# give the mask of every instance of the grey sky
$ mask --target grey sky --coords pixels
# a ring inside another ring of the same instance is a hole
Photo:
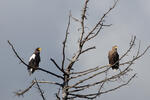
[[[79,18],[81,14],[81,8],[84,3],[79,0],[0,0],[0,60],[1,64],[0,69],[0,98],[3,100],[41,100],[37,90],[33,89],[22,97],[18,97],[14,96],[13,92],[27,87],[31,81],[31,80],[35,78],[48,80],[55,81],[56,79],[40,71],[36,72],[30,77],[29,76],[25,66],[19,63],[18,59],[14,55],[7,43],[7,40],[9,40],[13,43],[21,57],[27,62],[30,55],[31,55],[35,48],[40,46],[42,49],[41,56],[42,60],[40,64],[43,68],[56,72],[58,72],[53,65],[49,60],[50,57],[53,57],[60,65],[61,57],[60,59],[62,43],[65,34],[65,30],[67,25],[69,10],[71,10],[73,16]],[[116,7],[107,18],[106,23],[112,23],[113,26],[104,29],[102,33],[92,42],[89,42],[88,45],[96,45],[97,49],[88,54],[81,57],[82,58],[80,64],[86,67],[81,69],[92,67],[98,65],[104,65],[108,63],[107,58],[107,54],[110,49],[112,45],[116,44],[120,47],[118,51],[121,55],[127,49],[130,39],[132,35],[137,35],[137,43],[140,39],[142,43],[142,48],[146,48],[146,46],[150,44],[149,36],[150,37],[149,29],[150,23],[149,19],[150,17],[150,0],[120,0]],[[137,61],[138,62],[132,66],[137,74],[138,72],[138,77],[133,80],[129,85],[109,94],[101,96],[101,100],[111,100],[109,99],[118,100],[149,100],[150,96],[150,90],[149,86],[150,82],[149,75],[150,56],[149,51],[142,59]],[[89,21],[88,21],[87,25],[93,26],[98,19],[112,4],[114,0],[90,0],[89,5],[88,17]],[[72,30],[70,30],[71,34],[69,38],[70,42],[67,46],[67,53],[69,58],[73,53],[77,50],[72,48],[76,47],[72,44],[77,43],[78,33],[77,28],[79,28],[78,24],[75,22],[71,25]],[[47,98],[51,98],[51,100],[55,100],[54,94],[57,87],[47,85],[41,88],[50,89],[45,94]],[[94,63],[92,59],[96,59]],[[99,51],[103,52],[102,55]]]

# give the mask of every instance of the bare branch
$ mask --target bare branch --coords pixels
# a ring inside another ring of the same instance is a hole
[[[67,39],[68,37],[70,24],[71,12],[70,12],[68,24],[67,26],[65,38],[63,42],[63,52],[62,65],[62,69],[64,72],[64,63],[66,58],[65,57],[65,51]]]
[[[121,56],[123,57],[119,57],[121,58],[118,60],[120,60],[126,56],[131,50],[135,44],[136,37],[135,35],[132,39],[131,37],[130,45],[129,49],[125,52],[127,53],[123,53],[125,54]]]
[[[38,67],[39,68],[35,68],[31,66],[30,66],[23,61],[16,51],[14,47],[10,42],[8,39],[8,43],[11,47],[13,51],[17,57],[21,62],[22,63],[28,68],[28,67],[32,68],[36,70],[40,70],[47,73],[52,75],[58,78],[64,79],[63,78],[63,77],[52,72],[46,70]]]
[[[79,42],[79,47],[83,46],[82,45],[82,43],[81,45],[84,34],[85,30],[84,31],[85,25],[84,27],[84,22],[86,18],[87,5],[89,1],[90,0],[86,0],[84,5],[81,17],[81,28],[82,30]]]
[[[50,58],[52,59],[50,59],[54,64],[61,72],[65,73],[63,69],[61,69],[57,63],[56,63],[54,59]]]
[[[94,97],[97,98],[97,96],[101,96],[99,95],[98,95],[101,91],[104,86],[105,82],[103,82],[100,86],[100,87],[96,96]]]
[[[60,92],[60,87],[58,90],[58,93],[55,94],[57,98],[57,100],[61,100],[59,96]]]
[[[90,47],[82,51],[81,54],[93,49],[97,49],[96,48],[95,46],[91,47]]]
[[[116,87],[112,89],[106,90],[108,91],[101,92],[101,94],[107,93],[118,89],[119,88],[120,88],[130,83],[130,82],[136,75],[135,73],[127,82]]]
[[[135,73],[127,82],[116,87],[103,92],[96,93],[83,95],[81,94],[70,94],[72,93],[68,94],[74,96],[81,98],[92,99],[96,98],[96,95],[100,95],[106,93],[117,90],[118,89],[128,84],[129,84],[129,83],[136,75]],[[93,96],[95,97],[92,97]]]
[[[108,67],[110,66],[108,65],[104,66],[98,66],[94,68],[92,68],[79,72],[73,72],[69,74],[80,74],[92,71],[94,70],[94,71]]]
[[[127,72],[132,71],[128,68],[133,64],[133,62],[129,62],[131,63],[127,66],[129,67],[127,67],[121,72],[117,74],[110,77],[111,78],[106,78],[103,80],[96,82],[95,82],[91,84],[86,84],[85,86],[85,84],[81,86],[76,86],[72,87],[77,89],[78,87],[80,89],[81,88],[85,88],[83,89],[87,88],[100,84],[107,81],[111,81],[109,80],[120,78],[120,76],[122,76],[126,74]],[[80,84],[80,81],[79,81],[77,85]],[[85,79],[81,81],[87,80]],[[107,72],[106,70],[105,72]],[[110,67],[109,66],[109,68],[110,68]],[[94,75],[93,74],[93,76],[94,76]],[[87,79],[88,79],[88,78],[87,77]]]
[[[97,73],[95,73],[87,78],[81,80],[77,82],[73,85],[68,87],[68,88],[72,88],[75,87],[80,84],[94,77],[96,77],[96,76],[108,71],[110,68],[110,67],[105,70]]]
[[[22,63],[28,67],[30,67],[28,64],[26,64],[18,54],[14,48],[14,47],[10,42],[9,40],[7,41],[8,43],[11,47],[13,51],[17,57]],[[32,68],[33,67],[31,67],[31,68]]]
[[[46,100],[44,96],[44,93],[41,89],[36,79],[35,78],[35,82],[37,86],[41,96],[43,100]]]
[[[17,92],[14,93],[18,96],[22,96],[27,92],[34,86],[35,82],[32,82],[32,83],[29,87],[22,91],[20,90]]]
[[[139,43],[138,52],[137,50],[137,55],[135,56],[138,56],[140,52],[141,40]]]
[[[71,13],[71,17],[74,21],[79,22],[80,22],[80,20],[72,16],[72,15]]]
[[[110,13],[115,7],[118,1],[118,0],[115,1],[114,5],[101,18],[98,23],[94,27],[87,35],[83,40],[82,44],[84,44],[87,41],[95,37],[98,35],[103,26],[111,26],[111,24],[110,25],[104,25],[103,22],[106,16]],[[94,31],[96,31],[95,34],[93,35]],[[98,30],[97,29],[98,29]],[[96,30],[97,30],[97,31]],[[91,35],[92,35],[92,36]],[[91,36],[91,37],[90,37]]]
[[[93,33],[92,31],[92,33],[90,32],[84,40],[83,43],[85,43],[85,41],[88,41],[97,36],[103,27],[104,26],[103,23],[98,25],[100,25],[100,26],[95,34],[93,35]],[[91,37],[88,36],[92,35]],[[95,31],[96,30],[95,28],[94,32]]]
[[[52,84],[60,86],[61,86],[63,85],[55,82],[45,81],[41,81],[33,80],[31,85],[29,87],[22,91],[20,90],[17,92],[14,93],[18,96],[22,96],[32,88],[35,84],[36,82],[36,84],[39,83],[43,83]]]
[[[38,83],[42,83],[51,84],[55,85],[62,86],[62,84],[56,82],[46,81],[37,81]],[[33,80],[33,82],[34,82],[34,81]]]
[[[150,50],[150,46],[149,46],[142,52],[144,53],[139,54],[139,53],[138,51],[135,57],[133,57],[133,59],[125,62],[119,65],[123,65],[132,63],[143,56],[148,50],[149,48]]]
[[[88,70],[90,71],[85,71],[85,72],[75,76],[70,77],[70,79],[72,79],[84,76],[93,72],[95,72],[99,70],[101,68],[103,67],[100,67],[100,68],[94,69]],[[109,70],[110,68],[107,69],[98,73],[96,76],[105,72]],[[94,76],[95,78],[95,75]],[[88,76],[88,78],[89,78],[89,77]]]

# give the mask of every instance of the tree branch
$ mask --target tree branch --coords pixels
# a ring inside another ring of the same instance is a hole
[[[37,68],[33,68],[35,67],[30,66],[23,61],[16,51],[14,47],[10,42],[8,39],[8,43],[11,47],[13,51],[17,57],[21,62],[22,63],[28,68],[32,68],[36,70],[40,70],[47,73],[52,75],[58,78],[64,79],[63,78],[63,77],[52,72],[46,70],[39,67]]]
[[[62,84],[56,82],[46,81],[37,81],[38,83],[42,83],[51,84],[59,86],[62,86]],[[33,82],[35,82],[34,80]]]
[[[50,60],[54,63],[54,64],[61,72],[65,73],[65,71],[59,67],[59,66],[55,61],[55,60],[51,58]]]
[[[87,34],[87,36],[83,39],[82,44],[84,44],[86,41],[91,40],[92,38],[96,37],[99,33],[103,26],[111,26],[111,24],[110,25],[104,25],[103,22],[106,16],[114,9],[118,1],[118,0],[116,0],[112,7],[101,18],[98,23],[94,26],[94,28]],[[94,34],[94,31],[96,31],[95,34]],[[94,34],[93,36],[90,35]],[[98,27],[99,27],[99,28]],[[98,30],[97,30],[98,29]],[[97,31],[96,30],[97,30]],[[90,36],[91,36],[91,37]]]
[[[35,77],[35,82],[37,86],[41,96],[43,100],[46,100],[44,96],[44,93],[41,89]]]
[[[90,79],[90,77],[95,77],[96,74],[97,76],[100,72],[91,76],[78,82],[74,85],[72,87],[77,89],[77,88],[81,89],[79,88],[88,88],[102,83],[110,80],[120,78],[120,76],[122,76],[126,74],[128,72],[132,70],[129,69],[131,65],[132,65],[134,60],[130,62],[129,63],[128,68],[127,66],[124,70],[117,74],[110,77],[111,78],[106,78],[103,80],[96,82],[95,82],[91,84],[86,84],[85,86],[85,84],[81,86],[76,86],[82,82],[86,81],[86,80]],[[104,71],[107,72],[107,70]],[[103,71],[102,73],[104,73]],[[110,68],[110,67],[109,66],[109,68]]]
[[[58,93],[55,94],[57,98],[57,100],[61,100],[59,96],[60,92],[60,87],[58,90]]]
[[[81,54],[93,49],[97,49],[96,48],[95,46],[91,47],[90,47],[82,51]]]
[[[71,94],[70,92],[69,96],[70,95],[81,98],[92,99],[96,98],[97,95],[99,95],[113,91],[114,91],[128,84],[129,84],[129,83],[136,75],[135,73],[127,82],[116,87],[103,92],[96,93],[83,95],[81,94]],[[92,98],[92,96],[93,96],[93,97]]]
[[[66,57],[65,56],[65,52],[66,44],[69,33],[70,21],[71,15],[71,11],[69,15],[68,25],[67,26],[65,38],[63,42],[63,52],[62,65],[62,69],[64,72],[64,64]]]
[[[82,45],[82,40],[85,32],[84,27],[85,29],[84,22],[86,18],[87,5],[89,1],[90,0],[86,0],[82,11],[81,20],[81,28],[82,30],[79,42],[79,47],[83,46]]]
[[[27,92],[34,86],[35,82],[32,82],[32,83],[29,87],[22,91],[20,90],[17,92],[14,93],[18,96],[22,96]]]

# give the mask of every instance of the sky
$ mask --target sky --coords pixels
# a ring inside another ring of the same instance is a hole
[[[42,47],[41,56],[41,61],[40,66],[43,68],[59,74],[59,71],[55,67],[50,60],[50,58],[54,58],[58,64],[61,64],[62,42],[64,38],[68,20],[69,11],[71,11],[72,15],[77,18],[80,18],[81,12],[83,5],[83,0],[17,0],[0,0],[0,64],[1,62],[0,71],[0,98],[3,100],[42,100],[39,94],[37,89],[34,88],[22,97],[15,96],[14,92],[15,92],[21,89],[24,89],[29,86],[29,85],[35,77],[40,80],[58,81],[54,76],[48,75],[43,72],[39,71],[35,72],[32,76],[29,76],[25,66],[19,62],[19,61],[12,51],[10,47],[7,42],[8,39],[14,46],[20,56],[26,63],[36,47]],[[112,24],[112,26],[104,28],[100,34],[98,35],[96,39],[88,43],[87,46],[96,45],[96,50],[91,51],[87,54],[82,56],[79,63],[76,65],[82,65],[82,68],[78,67],[77,66],[78,70],[86,69],[95,66],[100,65],[104,65],[108,64],[107,54],[113,45],[118,45],[118,52],[121,56],[127,49],[132,35],[136,35],[137,39],[137,45],[141,40],[141,53],[150,43],[149,36],[150,38],[150,32],[149,28],[150,24],[149,17],[150,19],[150,0],[119,0],[119,1],[115,9],[107,16],[106,21],[107,24]],[[150,84],[149,73],[150,67],[149,69],[150,49],[141,59],[136,61],[132,67],[137,76],[130,84],[120,89],[110,93],[103,95],[96,100],[111,100],[109,99],[118,100],[149,100],[150,96],[150,92],[149,85]],[[90,27],[92,27],[104,13],[106,11],[112,6],[114,0],[90,0],[88,7],[87,18],[89,20],[85,23]],[[75,21],[71,21],[70,33],[69,38],[67,44],[67,58],[71,57],[77,49],[76,47],[78,39],[79,33],[78,29],[80,28],[79,24]],[[46,90],[45,93],[47,99],[55,100],[54,92],[59,88],[51,85],[45,85],[41,87]],[[125,58],[122,62],[126,60]]]

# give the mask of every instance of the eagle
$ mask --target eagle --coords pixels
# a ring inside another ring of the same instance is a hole
[[[117,51],[118,46],[116,45],[111,48],[113,49],[109,51],[108,55],[109,63],[112,68],[112,69],[116,69],[116,71],[119,67],[119,55]]]
[[[41,58],[40,60],[40,54],[41,48],[36,48],[34,52],[30,58],[29,59],[29,64],[28,62],[29,67],[28,68],[29,75],[33,74],[37,67],[38,69]],[[32,67],[34,67],[35,68],[30,68]],[[30,67],[30,66],[31,66],[31,67]]]

